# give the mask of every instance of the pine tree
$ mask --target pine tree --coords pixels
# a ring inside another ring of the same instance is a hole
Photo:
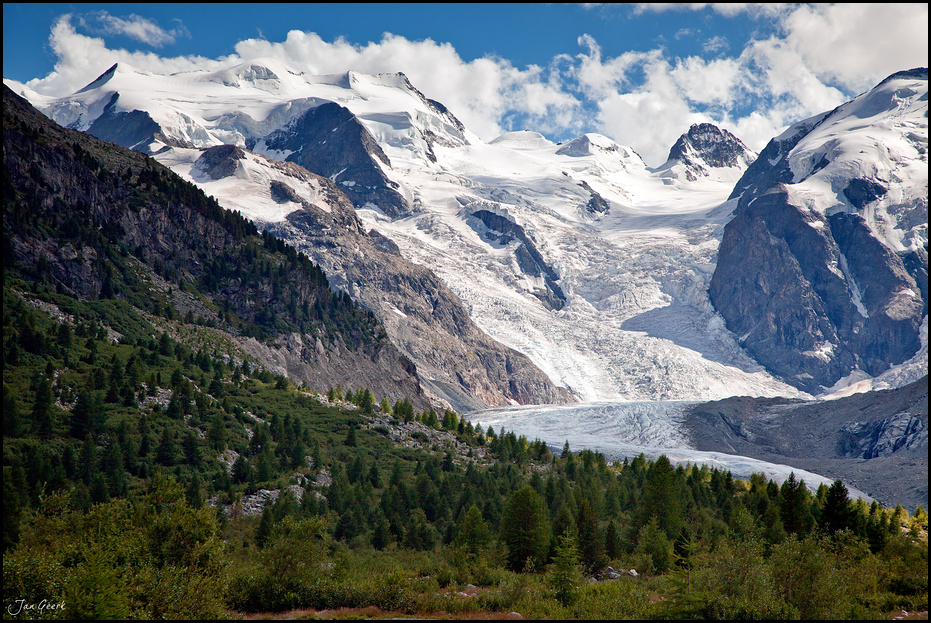
[[[251,480],[251,471],[248,463],[244,456],[239,455],[234,462],[232,466],[231,473],[232,482],[235,484],[241,484]]]
[[[383,550],[391,541],[391,535],[389,522],[382,512],[378,516],[374,524],[371,539],[372,546],[377,550]]]
[[[188,504],[191,508],[198,509],[203,507],[203,497],[200,477],[196,471],[192,475],[189,481],[186,493],[186,499]]]
[[[635,540],[640,530],[655,516],[659,528],[664,531],[668,539],[676,538],[684,525],[685,517],[681,489],[677,475],[669,460],[665,455],[661,455],[646,471],[642,495],[638,505],[639,510],[632,526],[632,540]]]
[[[374,413],[374,396],[370,390],[366,389],[360,389],[357,396],[361,412],[365,414],[370,414]]]
[[[79,461],[79,474],[82,480],[86,485],[90,485],[97,472],[98,467],[96,454],[97,456],[96,444],[92,436],[88,433],[85,437],[81,450]]]
[[[454,541],[456,548],[471,556],[476,556],[490,543],[492,535],[485,522],[481,512],[477,506],[473,504],[464,513],[458,525],[456,536]]]
[[[674,558],[673,547],[654,515],[640,531],[638,539],[638,551],[649,555],[653,572],[660,574],[671,568]]]
[[[264,549],[268,543],[272,533],[273,525],[271,506],[267,504],[265,505],[255,537],[255,543],[260,549]]]
[[[589,571],[596,572],[606,566],[608,561],[605,552],[605,543],[604,536],[598,525],[595,513],[587,498],[583,498],[580,503],[577,523],[578,531],[578,539],[581,562]]]
[[[614,560],[620,557],[622,552],[620,539],[620,535],[615,524],[614,520],[610,520],[606,529],[605,546],[605,554],[609,560]]]
[[[549,581],[556,593],[556,598],[565,606],[570,606],[577,600],[579,591],[582,586],[583,578],[579,563],[579,554],[573,537],[567,534],[563,534],[559,536],[549,574]]]
[[[44,376],[39,383],[34,396],[34,403],[32,413],[32,419],[39,435],[47,440],[51,436],[53,423],[51,411],[52,401],[52,388],[48,376]]]
[[[170,467],[175,464],[176,447],[174,438],[167,425],[163,431],[159,446],[156,451],[156,462],[162,465]]]
[[[382,487],[381,476],[377,464],[373,462],[368,474],[367,479],[374,489],[379,489]]]
[[[348,428],[347,435],[344,441],[344,444],[350,447],[357,447],[356,426],[354,423],[350,423]]]
[[[840,530],[851,528],[854,522],[854,517],[848,495],[848,491],[841,480],[835,480],[828,489],[821,513],[820,522],[821,528],[830,534]]]
[[[543,500],[530,485],[526,485],[508,497],[501,521],[501,541],[507,548],[507,564],[512,571],[522,571],[529,560],[539,568],[544,563],[549,547],[549,525]]]
[[[21,435],[23,431],[22,421],[17,400],[6,384],[3,384],[3,433],[4,437],[17,437]]]
[[[780,514],[784,528],[788,534],[804,534],[811,520],[810,510],[808,506],[807,493],[804,481],[800,481],[795,478],[794,472],[790,472],[790,478],[783,482],[779,492],[780,504]]]

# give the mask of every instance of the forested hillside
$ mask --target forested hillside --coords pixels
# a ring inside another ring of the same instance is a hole
[[[292,249],[229,212],[146,157],[53,125],[4,89],[3,511],[3,589],[7,618],[221,618],[257,612],[351,608],[445,617],[514,612],[538,618],[874,618],[894,610],[927,608],[927,514],[849,501],[842,482],[813,493],[793,477],[780,486],[758,475],[745,482],[719,470],[637,458],[612,466],[594,451],[572,452],[468,422],[450,410],[439,414],[423,402],[416,378],[369,313],[328,289],[324,273]],[[275,349],[291,352],[289,376],[272,370]]]

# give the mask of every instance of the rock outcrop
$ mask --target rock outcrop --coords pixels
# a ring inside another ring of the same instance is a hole
[[[284,128],[275,131],[261,139],[263,150],[288,153],[286,160],[300,165],[315,174],[332,179],[358,208],[374,203],[382,212],[394,217],[406,214],[411,210],[408,203],[397,190],[397,184],[388,179],[380,166],[390,167],[390,161],[373,137],[348,109],[335,103],[325,103],[307,111]],[[252,149],[258,142],[254,139],[246,143]]]

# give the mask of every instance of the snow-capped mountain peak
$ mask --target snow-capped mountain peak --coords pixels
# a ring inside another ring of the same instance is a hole
[[[723,180],[736,181],[742,173],[756,158],[756,154],[731,133],[710,123],[692,124],[689,130],[678,139],[671,149],[666,163],[655,171],[663,177],[691,181],[704,177],[712,177]]]
[[[735,217],[725,229],[711,290],[713,302],[745,345],[766,367],[794,380],[794,385],[816,392],[862,374],[877,376],[913,357],[920,347],[921,325],[927,313],[928,289],[927,237],[928,183],[927,140],[928,82],[926,69],[895,73],[874,88],[835,109],[797,123],[770,142],[736,185],[730,198],[738,200]]]

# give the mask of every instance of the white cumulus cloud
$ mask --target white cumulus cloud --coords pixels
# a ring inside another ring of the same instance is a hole
[[[100,35],[117,32],[158,47],[183,34],[180,27],[170,32],[139,16],[114,17],[103,11],[92,15],[96,24],[87,35],[89,16],[63,15],[52,28],[49,44],[57,59],[53,73],[26,83],[40,95],[63,96],[80,89],[117,61],[156,73],[217,69],[264,57],[275,58],[301,71],[318,74],[402,72],[428,97],[442,102],[476,134],[487,141],[508,130],[531,129],[562,140],[587,131],[597,131],[635,149],[653,167],[663,162],[672,143],[695,122],[712,122],[729,129],[757,151],[789,124],[837,106],[893,72],[927,64],[927,5],[726,5],[680,4],[676,5],[638,5],[633,13],[711,8],[723,16],[761,17],[776,24],[776,34],[739,44],[732,35],[707,39],[703,56],[671,57],[665,47],[606,56],[595,38],[585,33],[578,37],[579,54],[558,54],[545,66],[515,67],[508,59],[492,56],[465,61],[451,44],[427,39],[415,41],[386,32],[379,41],[357,44],[342,39],[327,42],[315,33],[291,30],[283,41],[248,39],[236,43],[233,55],[214,59],[197,56],[165,57],[155,53],[110,48]]]

